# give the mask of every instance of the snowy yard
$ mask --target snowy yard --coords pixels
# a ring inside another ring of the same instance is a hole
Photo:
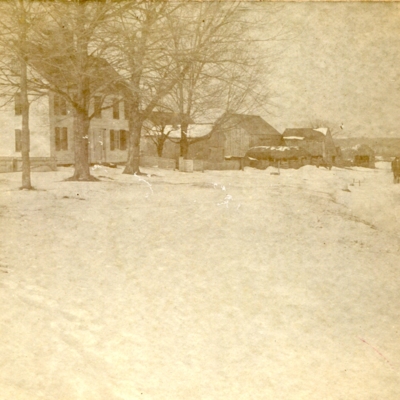
[[[154,169],[144,170],[157,176],[143,177],[122,175],[122,169],[96,168],[92,173],[103,181],[90,183],[62,181],[73,174],[71,169],[32,174],[33,192],[19,191],[20,173],[0,174],[0,319],[0,398],[6,400],[182,400],[194,399],[355,400],[396,400],[400,398],[400,185],[394,185],[388,164],[379,163],[377,169],[319,169],[309,166],[272,175],[269,170],[217,171],[190,174]]]

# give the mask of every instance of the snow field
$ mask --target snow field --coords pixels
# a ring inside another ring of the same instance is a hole
[[[121,169],[93,168],[93,172],[102,182],[63,182],[73,171],[67,168],[54,172],[31,174],[35,192],[19,191],[20,174],[1,174],[0,179],[1,257],[0,280],[1,292],[0,398],[29,400],[234,399],[398,399],[400,360],[399,319],[400,300],[399,253],[400,185],[395,185],[385,162],[376,169],[326,169],[307,166],[297,170],[281,170],[279,175],[270,175],[276,170],[214,171],[190,174],[152,169],[143,170],[157,176],[124,176]]]

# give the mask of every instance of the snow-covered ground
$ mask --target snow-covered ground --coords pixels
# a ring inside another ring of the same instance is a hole
[[[0,399],[9,400],[256,399],[292,400],[351,399],[398,400],[400,395],[400,187],[393,184],[388,163],[379,163],[377,169],[318,169],[309,165],[298,170],[282,170],[280,175],[270,174],[274,170],[216,171],[189,174],[155,169],[144,170],[157,176],[142,177],[122,175],[122,169],[96,168],[92,171],[102,182],[64,182],[73,169],[31,174],[36,191],[19,191],[20,173],[0,174]]]

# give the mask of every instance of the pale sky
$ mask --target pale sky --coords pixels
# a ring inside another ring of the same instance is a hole
[[[284,51],[274,63],[274,72],[270,78],[276,96],[273,100],[277,107],[271,108],[271,115],[263,114],[264,118],[281,132],[286,128],[295,127],[307,127],[309,121],[320,120],[329,121],[334,128],[342,132],[341,137],[400,137],[400,3],[282,3],[280,11],[280,21],[286,24],[291,33],[290,37],[278,44]],[[266,22],[271,5],[267,3],[250,3],[259,16],[264,14]],[[340,124],[344,124],[344,130],[339,129]]]

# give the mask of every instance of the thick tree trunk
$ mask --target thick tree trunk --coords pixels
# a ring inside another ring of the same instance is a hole
[[[82,110],[75,110],[74,135],[74,144],[75,166],[74,175],[67,180],[78,181],[93,181],[98,180],[90,175],[89,152],[89,131],[90,121],[88,116],[86,112]]]
[[[20,87],[21,91],[22,118],[21,141],[22,172],[22,184],[21,189],[32,189],[31,182],[30,159],[30,142],[29,119],[29,105],[27,89],[27,74],[25,61],[22,62]]]
[[[164,145],[166,140],[166,136],[162,135],[162,136],[158,138],[157,147],[157,151],[158,157],[162,157]]]
[[[84,75],[79,77],[77,84],[77,91],[76,96],[77,104],[74,108],[74,114],[75,118],[74,125],[74,143],[75,165],[74,175],[68,180],[81,181],[97,181],[98,179],[90,175],[89,150],[89,134],[90,120],[89,115],[90,97],[91,93],[90,88],[90,79],[88,75]],[[80,70],[84,70],[84,66],[88,63],[88,36],[80,36],[77,32],[76,40],[78,63],[81,67]],[[83,13],[78,16],[79,27],[83,30],[86,22]]]
[[[160,141],[157,145],[157,153],[158,157],[162,158],[160,157],[162,157],[163,149],[163,143],[160,143]]]
[[[126,166],[123,172],[125,174],[140,174],[140,142],[142,126],[143,122],[141,116],[137,112],[130,114],[129,125],[130,136],[129,145],[128,158]]]
[[[22,29],[20,38],[21,42],[22,56],[20,63],[20,90],[21,96],[22,118],[21,141],[22,172],[22,184],[21,189],[32,189],[31,182],[30,159],[30,142],[29,119],[29,111],[28,88],[27,68],[26,43],[26,18],[24,5],[22,0],[20,0],[19,3],[21,14],[20,18],[22,25]]]

